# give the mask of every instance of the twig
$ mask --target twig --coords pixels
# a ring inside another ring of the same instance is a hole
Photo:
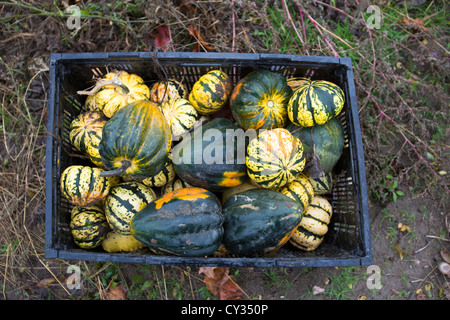
[[[236,33],[235,26],[235,5],[234,7],[235,2],[236,1],[232,0],[232,45],[231,52],[234,52],[235,42],[235,37]]]
[[[93,95],[98,92],[101,88],[107,85],[122,86],[123,86],[123,84],[120,79],[122,72],[118,72],[117,75],[115,75],[113,79],[109,79],[109,80],[102,79],[99,81],[97,83],[91,90],[85,90],[77,91],[77,94],[84,95],[89,95],[89,96]]]
[[[304,46],[304,42],[297,29],[293,21],[289,12],[289,10],[285,0],[282,0],[283,8],[283,10],[287,19],[290,23],[296,34],[302,44],[302,46]],[[299,48],[300,54],[303,54],[301,50]]]

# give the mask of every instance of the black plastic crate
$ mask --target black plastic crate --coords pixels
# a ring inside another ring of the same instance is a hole
[[[164,265],[252,267],[318,267],[372,265],[372,253],[370,237],[369,217],[364,158],[352,67],[350,58],[270,54],[163,52],[154,55],[147,52],[133,53],[76,53],[52,54],[50,60],[50,86],[48,118],[48,131],[46,151],[46,220],[45,257],[75,260]],[[59,180],[61,172],[68,166],[74,164],[83,164],[81,158],[69,156],[76,151],[69,142],[69,127],[72,120],[81,112],[85,97],[78,95],[77,91],[85,88],[93,79],[94,75],[105,74],[109,70],[116,69],[138,74],[148,83],[165,77],[183,80],[189,91],[200,76],[209,71],[218,68],[227,72],[235,85],[245,75],[256,69],[266,69],[283,74],[287,77],[309,76],[313,79],[327,80],[336,83],[343,89],[346,98],[344,108],[339,116],[344,128],[346,140],[342,157],[334,169],[335,179],[330,201],[333,207],[333,215],[324,242],[313,252],[303,252],[287,244],[270,256],[254,258],[236,257],[185,257],[153,255],[149,252],[122,253],[110,254],[101,249],[85,250],[79,248],[74,244],[69,228],[71,204],[61,196],[59,189]]]

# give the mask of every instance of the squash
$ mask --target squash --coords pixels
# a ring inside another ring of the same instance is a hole
[[[156,198],[155,192],[150,188],[139,182],[124,182],[112,188],[105,200],[104,207],[104,213],[112,230],[120,234],[126,235],[130,235],[130,222],[134,215],[136,214]]]
[[[146,178],[141,181],[143,184],[149,187],[161,187],[171,182],[175,179],[176,175],[175,170],[171,161],[167,161],[167,162],[163,169],[157,174],[151,177]]]
[[[279,192],[268,189],[259,188],[248,190],[233,195],[223,204],[223,213],[225,217],[224,228],[223,245],[232,255],[251,257],[260,256],[276,250],[286,243],[299,224],[302,219],[303,213],[303,209],[299,203]]]
[[[170,182],[165,185],[164,186],[161,191],[161,194],[165,194],[176,190],[184,188],[193,187],[192,185],[186,182],[179,178],[175,178],[172,182]]]
[[[188,130],[194,127],[194,126],[198,121],[200,117],[195,108],[190,104],[188,100],[180,98],[178,98],[162,104],[162,111],[167,122],[171,130],[173,136],[180,136]]]
[[[90,93],[84,92],[77,92],[80,94],[86,93],[91,95],[95,95],[95,102],[93,102],[93,108],[97,110],[100,109],[106,117],[110,118],[121,108],[135,101],[149,99],[150,90],[141,77],[135,74],[130,74],[125,71],[114,71],[108,73],[97,82],[96,86],[99,90]]]
[[[247,190],[261,188],[259,186],[248,181],[247,181],[242,184],[238,186],[230,188],[228,188],[222,192],[222,204],[224,204],[226,200],[236,193],[239,193]]]
[[[309,84],[311,80],[309,78],[303,77],[293,77],[287,79],[287,83],[291,88],[293,92],[300,86],[305,84]]]
[[[305,166],[305,158],[303,152],[303,147],[301,141],[295,137],[287,130],[283,128],[275,128],[277,129],[267,130],[260,133],[258,137],[250,141],[247,149],[246,162],[248,176],[256,183],[262,187],[267,188],[277,188],[291,182],[301,173]]]
[[[145,244],[150,248],[165,254],[193,257],[198,256],[207,256],[213,254],[220,246],[223,234],[223,217],[221,205],[218,198],[211,192],[202,188],[191,187],[177,190],[163,195],[155,200],[133,217],[131,224],[131,234],[139,241]]]
[[[166,102],[172,101],[179,98],[188,99],[188,92],[184,84],[174,79],[169,79],[166,81],[164,80],[155,82],[150,89],[150,94],[149,99],[154,102],[158,104],[162,104]]]
[[[92,249],[100,246],[109,230],[109,227],[105,216],[102,210],[99,206],[94,205],[90,207],[74,207],[71,212],[71,217],[69,227],[75,244],[81,248],[86,249]]]
[[[313,127],[300,127],[293,124],[288,125],[286,129],[289,131],[302,142],[308,165],[305,169],[305,172],[308,172],[313,179],[324,175],[332,171],[332,170],[342,155],[344,144],[344,132],[340,120],[336,118],[332,118],[326,123],[322,125],[317,125]]]
[[[332,118],[338,115],[343,109],[345,100],[343,90],[335,84],[328,81],[314,80],[299,86],[293,93],[288,103],[288,107],[287,108],[290,121],[296,125],[304,127],[311,127],[317,125],[322,125]]]
[[[243,183],[247,178],[246,174],[245,155],[245,142],[238,143],[239,134],[236,135],[237,130],[244,131],[225,118],[214,118],[214,119],[198,128],[188,135],[172,149],[172,159],[177,176],[191,185],[207,189],[214,192],[220,192],[230,187],[234,187]]]
[[[289,240],[291,244],[300,249],[306,251],[311,251],[316,249],[323,242],[324,236],[328,231],[328,224],[330,223],[332,215],[332,206],[324,197],[316,196],[312,199],[311,203],[305,211],[302,219],[297,229]]]
[[[250,73],[240,80],[233,89],[230,100],[230,106],[234,118],[243,129],[269,129],[285,127],[288,119],[287,110],[287,105],[292,94],[292,90],[288,85],[286,79],[283,75],[265,70],[258,70]]]
[[[111,187],[111,184],[114,178],[110,177],[101,177],[102,169],[95,167],[77,165],[73,165],[66,168],[62,173],[60,179],[60,189],[62,196],[75,206],[84,207],[92,206],[105,198],[109,192]]]
[[[314,196],[314,191],[313,187],[310,182],[308,176],[307,178],[304,174],[300,174],[295,180],[276,190],[296,201],[300,204],[304,210],[309,206]]]
[[[189,96],[189,103],[195,108],[199,114],[208,115],[216,112],[222,108],[228,100],[232,88],[232,84],[231,80],[226,73],[220,70],[212,70],[200,77],[194,84]]]
[[[131,235],[124,235],[117,233],[113,231],[110,231],[105,238],[101,243],[102,247],[105,251],[110,253],[123,252],[132,252],[146,247],[145,245],[137,240]]]
[[[332,173],[330,172],[325,175],[317,178],[311,178],[308,173],[306,175],[308,178],[313,188],[315,196],[316,195],[321,195],[325,194],[330,193],[332,192],[333,180]]]
[[[100,142],[102,138],[102,131],[104,126],[108,120],[101,112],[95,111],[88,111],[80,114],[72,121],[70,127],[69,140],[75,148],[83,154],[88,156],[92,163],[99,167],[103,167],[100,155],[98,150]]]
[[[172,140],[171,132],[165,120],[163,115],[156,104],[150,101],[144,100],[140,100],[132,103],[120,109],[104,126],[102,140],[99,147],[99,151],[102,158],[102,163],[109,172],[104,172],[103,175],[119,175],[126,178],[139,180],[156,175],[163,169],[167,162]]]

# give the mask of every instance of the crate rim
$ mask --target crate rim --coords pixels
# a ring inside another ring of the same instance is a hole
[[[52,236],[53,188],[53,135],[49,131],[46,138],[46,191],[45,241],[44,258],[52,258],[113,262],[173,265],[193,265],[252,267],[266,267],[270,264],[274,267],[315,267],[371,265],[373,261],[369,219],[369,210],[366,184],[360,182],[358,193],[360,197],[362,219],[360,227],[364,251],[360,256],[352,258],[306,258],[300,259],[281,257],[283,258],[221,258],[217,257],[197,258],[189,257],[190,263],[182,262],[188,257],[154,256],[133,257],[131,261],[123,261],[122,257],[131,258],[127,255],[117,257],[110,254],[100,254],[96,252],[80,253],[57,249],[52,247]],[[355,86],[353,72],[352,61],[350,57],[340,57],[305,55],[248,53],[212,52],[156,52],[78,52],[76,53],[51,53],[49,65],[49,87],[47,128],[53,128],[55,119],[54,113],[56,94],[56,74],[55,65],[61,61],[79,60],[130,59],[158,59],[162,60],[183,59],[191,59],[195,61],[221,60],[236,61],[249,61],[265,63],[270,62],[280,63],[285,62],[293,63],[332,64],[345,67],[350,95],[347,99],[349,118],[353,125],[359,180],[366,181],[365,165]]]

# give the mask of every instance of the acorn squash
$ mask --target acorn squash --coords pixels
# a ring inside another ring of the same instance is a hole
[[[168,79],[167,81],[161,80],[163,81],[158,81],[153,84],[150,89],[150,100],[158,104],[162,104],[166,102],[172,101],[179,98],[188,99],[188,92],[184,84],[174,79]]]
[[[135,101],[149,99],[150,90],[141,77],[135,74],[130,74],[125,71],[114,71],[108,73],[97,82],[94,92],[89,92],[79,91],[78,94],[85,94],[94,95],[95,99],[93,102],[89,101],[90,105],[90,108],[102,111],[106,117],[111,118],[117,110]]]
[[[230,99],[230,106],[234,118],[241,127],[245,129],[269,129],[285,127],[288,119],[287,110],[287,106],[293,90],[288,86],[286,79],[283,75],[265,70],[258,70],[250,73],[240,80],[233,89]]]
[[[324,236],[328,231],[328,224],[330,223],[332,215],[332,206],[324,197],[316,196],[312,199],[311,203],[305,211],[299,226],[289,240],[291,244],[300,249],[306,251],[311,251],[317,249],[319,245],[323,242]]]
[[[68,201],[76,206],[83,207],[93,206],[95,204],[106,198],[112,186],[112,182],[117,180],[113,177],[101,177],[102,169],[95,167],[77,165],[73,165],[66,168],[62,173],[60,179],[60,188],[62,196],[69,200]]]
[[[302,142],[308,165],[305,169],[305,172],[308,172],[313,179],[324,175],[332,171],[332,170],[340,158],[341,157],[344,145],[344,132],[340,120],[336,118],[332,118],[326,123],[322,125],[318,125],[311,127],[300,127],[293,124],[288,125],[286,129],[289,131]]]
[[[111,189],[104,203],[104,213],[112,230],[120,234],[126,235],[130,235],[130,222],[134,215],[136,214],[156,198],[155,192],[150,188],[139,182],[125,182],[119,184]]]
[[[210,191],[200,188],[193,187],[180,189],[163,195],[155,200],[134,216],[131,222],[131,234],[139,241],[145,244],[150,248],[165,254],[184,256],[207,256],[213,254],[220,246],[223,234],[223,217],[221,205],[218,198]]]
[[[179,178],[175,178],[172,182],[170,182],[163,186],[162,191],[161,189],[161,194],[165,194],[176,190],[184,188],[193,187],[193,186]]]
[[[141,100],[132,103],[120,109],[114,115],[104,126],[102,140],[99,147],[99,150],[104,167],[111,172],[103,172],[102,175],[119,175],[127,178],[139,180],[156,175],[162,170],[167,162],[172,140],[171,132],[158,106],[151,101]]]
[[[313,187],[308,178],[304,174],[300,174],[295,180],[276,190],[296,201],[300,204],[304,210],[309,206],[314,196],[314,191]]]
[[[149,187],[161,187],[171,182],[175,179],[176,175],[175,170],[171,161],[167,161],[167,162],[163,169],[157,174],[151,177],[146,178],[141,181],[143,184]]]
[[[194,84],[189,96],[189,103],[195,108],[199,114],[206,115],[214,113],[221,109],[227,103],[232,87],[231,80],[226,73],[220,70],[212,70],[200,77]]]
[[[293,93],[288,103],[288,107],[287,108],[290,121],[296,125],[304,127],[311,127],[317,125],[322,125],[332,118],[338,115],[343,110],[345,98],[341,88],[335,84],[328,81],[314,80],[315,81],[306,82],[298,87]]]
[[[71,212],[71,217],[69,227],[75,244],[81,248],[86,249],[92,249],[100,246],[109,231],[109,227],[105,216],[102,210],[99,206],[95,205],[90,207],[74,207]]]
[[[196,129],[190,134],[184,137],[182,141],[175,146],[172,151],[172,159],[177,176],[189,184],[215,192],[223,191],[227,188],[237,186],[243,183],[247,178],[246,174],[245,155],[245,143],[239,137],[239,131],[244,131],[225,118],[215,118],[209,122]]]
[[[103,167],[98,148],[102,138],[102,131],[104,126],[108,120],[101,112],[91,111],[80,113],[71,123],[70,128],[69,139],[73,146],[83,154],[88,156],[92,163],[99,167]]]
[[[223,213],[225,217],[223,243],[226,249],[232,254],[240,256],[253,257],[260,256],[278,249],[286,243],[299,224],[302,219],[303,213],[303,209],[299,203],[279,192],[268,189],[259,188],[248,190],[233,195],[223,204]]]
[[[303,152],[303,147],[301,141],[295,137],[287,130],[283,128],[275,128],[277,129],[267,130],[260,133],[258,137],[250,141],[247,149],[246,162],[248,176],[256,183],[262,187],[267,188],[275,188],[280,187],[294,180],[302,171],[305,165],[305,158]]]
[[[180,136],[188,130],[192,128],[198,121],[200,117],[195,108],[190,104],[188,100],[180,98],[178,98],[162,104],[162,111],[167,122],[171,130],[173,136]]]
[[[132,252],[146,247],[145,245],[137,240],[131,235],[124,235],[117,233],[113,231],[110,231],[105,238],[101,243],[102,247],[105,251],[110,253],[123,252]]]

